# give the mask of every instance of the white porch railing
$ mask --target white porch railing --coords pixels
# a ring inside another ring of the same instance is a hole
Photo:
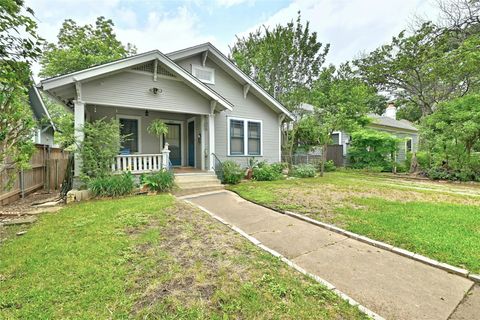
[[[134,174],[149,172],[159,171],[163,169],[169,169],[169,156],[170,150],[168,150],[168,143],[167,143],[161,154],[145,154],[123,155],[117,155],[112,166],[112,171],[116,172],[120,172],[129,171]]]

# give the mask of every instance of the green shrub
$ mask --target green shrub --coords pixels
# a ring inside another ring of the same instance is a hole
[[[142,174],[140,180],[142,185],[147,187],[149,190],[159,192],[167,192],[171,190],[174,186],[174,174],[169,171],[160,171],[154,173],[146,174]]]
[[[325,162],[325,166],[324,167],[325,172],[331,172],[336,171],[336,167],[334,162],[332,161],[334,160],[329,160]]]
[[[113,175],[94,178],[89,179],[87,183],[88,189],[90,189],[93,195],[97,197],[116,197],[131,194],[134,188],[134,181],[133,176],[129,171],[120,175]]]
[[[222,183],[231,184],[237,184],[241,181],[244,176],[245,172],[240,166],[239,164],[233,161],[229,160],[226,161],[222,163],[223,171],[223,179]]]
[[[409,171],[410,167],[409,165],[407,168],[406,161],[403,163],[397,163],[396,166],[396,172],[399,173],[405,173]]]
[[[279,163],[275,163],[271,164],[272,168],[274,171],[280,173],[278,174],[283,174],[283,170],[287,168],[288,168],[288,163],[282,162],[277,162]]]
[[[265,163],[260,164],[258,167],[253,169],[253,174],[252,178],[255,180],[260,181],[270,181],[279,180],[283,178],[281,166],[277,165],[273,165]]]
[[[293,167],[293,175],[296,177],[302,178],[313,177],[316,175],[316,170],[314,166],[310,164],[301,164]]]
[[[397,150],[398,144],[400,140],[391,134],[370,129],[363,129],[351,134],[351,143],[349,149],[350,164],[354,168],[362,169],[361,168],[383,167],[385,171],[391,171],[392,161],[392,156]]]

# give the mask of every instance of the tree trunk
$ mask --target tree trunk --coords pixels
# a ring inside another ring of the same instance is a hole
[[[323,177],[324,175],[325,163],[327,159],[327,155],[328,145],[326,142],[322,147],[322,158],[320,172],[320,176]]]

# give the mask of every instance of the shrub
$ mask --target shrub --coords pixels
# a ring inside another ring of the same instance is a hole
[[[276,165],[272,165],[265,163],[260,164],[258,167],[253,169],[253,179],[259,181],[272,181],[281,179],[283,176],[281,171],[281,166]]]
[[[93,178],[88,181],[87,185],[90,190],[94,196],[101,197],[116,197],[130,194],[134,188],[134,183],[133,176],[129,171],[120,175],[113,175]]]
[[[142,174],[140,178],[141,184],[147,187],[149,190],[159,192],[167,192],[171,190],[174,186],[174,176],[172,172],[168,171],[161,171],[153,173],[147,174]]]
[[[296,177],[302,178],[313,177],[316,175],[316,170],[314,166],[309,164],[302,164],[294,166],[293,175]]]
[[[336,167],[334,162],[332,161],[334,160],[329,160],[325,162],[325,166],[324,167],[325,172],[331,172],[336,171]]]
[[[360,168],[383,167],[386,171],[392,164],[392,155],[396,152],[398,143],[401,140],[390,134],[369,129],[365,129],[352,133],[351,144],[349,150],[350,163],[353,168]]]
[[[244,171],[240,166],[240,165],[233,161],[229,160],[222,163],[223,169],[223,179],[222,183],[233,184],[237,184],[240,182],[244,175]]]
[[[119,152],[122,139],[120,135],[120,126],[117,120],[106,121],[102,119],[92,122],[86,122],[83,128],[85,136],[79,151],[82,159],[82,165],[83,175],[89,178],[105,177],[111,175],[111,168],[115,157]]]
[[[283,174],[283,170],[287,168],[288,168],[288,163],[282,162],[277,162],[279,163],[275,163],[271,164],[272,168],[274,171],[280,173],[278,174]]]

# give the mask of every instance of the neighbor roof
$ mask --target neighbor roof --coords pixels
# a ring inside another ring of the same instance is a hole
[[[229,59],[214,46],[208,42],[199,45],[168,53],[167,56],[173,60],[177,61],[200,53],[207,52],[217,59],[215,62],[219,62],[239,80],[242,85],[250,85],[250,90],[256,94],[264,102],[272,108],[288,116],[292,121],[296,117],[290,112],[277,100],[273,97],[252,79],[241,70]]]
[[[396,120],[386,116],[382,116],[375,114],[369,114],[369,115],[373,120],[372,124],[376,125],[389,127],[392,128],[418,132],[418,130],[412,123],[407,120],[404,119],[400,120]]]
[[[54,129],[52,130],[56,130],[55,126],[51,117],[48,111],[38,90],[35,86],[34,86],[29,89],[28,95],[29,93],[29,99],[31,108],[37,120],[39,121],[43,119],[47,119],[49,123],[49,125]]]
[[[188,72],[179,66],[167,56],[157,50],[147,52],[114,61],[75,72],[43,80],[40,83],[43,90],[48,90],[92,78],[97,77],[130,67],[156,59],[172,70],[198,90],[209,97],[214,100],[226,109],[232,110],[233,105],[228,101]]]

